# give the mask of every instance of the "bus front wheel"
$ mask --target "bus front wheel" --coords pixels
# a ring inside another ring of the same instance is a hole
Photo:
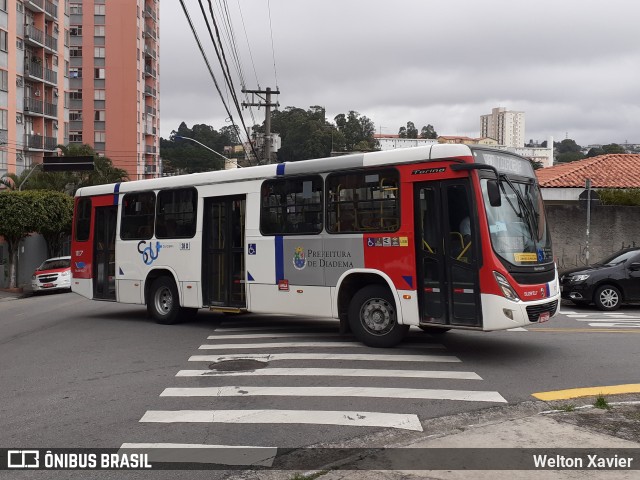
[[[390,291],[381,285],[370,285],[359,290],[353,297],[349,306],[349,325],[356,338],[367,346],[376,347],[392,347],[400,343],[409,329],[409,325],[399,325],[395,303]]]
[[[147,309],[151,316],[157,323],[167,325],[177,323],[180,311],[179,298],[175,282],[170,278],[163,276],[154,280],[151,286],[147,303]]]

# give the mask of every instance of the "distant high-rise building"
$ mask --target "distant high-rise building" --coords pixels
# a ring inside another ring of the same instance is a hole
[[[97,152],[110,158],[116,167],[126,169],[131,180],[159,176],[159,38],[158,34],[159,16],[159,0],[70,0],[69,126],[69,142],[91,144]]]
[[[482,115],[480,119],[481,126],[480,131],[480,136],[492,138],[498,141],[499,144],[509,147],[523,147],[525,135],[525,117],[524,112],[507,111],[504,107],[492,108],[492,114]]]
[[[59,7],[58,1],[41,0],[33,1],[0,0],[0,176],[9,173],[21,173],[27,168],[40,163],[45,155],[55,155],[57,145],[66,142],[66,111],[62,100],[69,80],[65,75],[65,59],[69,57],[64,35],[69,19],[64,9]]]

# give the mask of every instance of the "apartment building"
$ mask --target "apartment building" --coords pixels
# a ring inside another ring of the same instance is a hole
[[[504,107],[492,108],[492,114],[482,115],[480,119],[480,137],[487,137],[497,140],[498,144],[508,147],[524,147],[525,123],[525,117],[524,112],[508,111]]]
[[[109,157],[116,167],[127,170],[131,180],[160,176],[159,162],[159,0],[70,0],[69,59],[69,143],[91,144],[98,153]]]
[[[19,173],[41,162],[45,155],[55,155],[57,145],[67,142],[66,127],[68,119],[64,106],[64,93],[68,87],[68,80],[65,76],[65,61],[68,56],[68,47],[64,37],[69,25],[69,18],[57,0],[0,0],[0,176],[9,173]]]

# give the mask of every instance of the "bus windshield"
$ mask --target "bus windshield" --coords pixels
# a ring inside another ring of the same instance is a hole
[[[501,197],[501,205],[495,207],[490,205],[487,190],[487,179],[481,180],[485,207],[493,249],[501,258],[513,265],[520,266],[546,264],[552,262],[551,238],[547,226],[541,193],[537,185],[533,181],[526,182],[511,180],[506,175],[501,175],[500,189]]]

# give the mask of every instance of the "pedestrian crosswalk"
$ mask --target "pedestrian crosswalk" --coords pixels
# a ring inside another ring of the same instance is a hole
[[[562,314],[570,318],[587,325],[590,327],[616,329],[620,329],[627,328],[631,329],[640,328],[640,314],[636,313],[614,312],[603,312],[597,311],[583,312],[578,312],[570,310],[561,310]]]
[[[217,425],[211,445],[228,448],[237,447],[237,429],[269,424],[270,436],[254,437],[255,447],[240,447],[257,450],[246,458],[263,458],[263,448],[273,448],[274,438],[287,438],[296,430],[315,425],[322,426],[317,435],[326,434],[331,428],[362,430],[368,428],[423,431],[420,415],[430,402],[479,402],[487,404],[508,402],[498,391],[482,390],[482,377],[475,372],[463,370],[459,357],[447,353],[444,345],[432,343],[432,337],[417,332],[398,348],[385,350],[366,347],[349,337],[339,336],[333,330],[295,331],[290,328],[268,327],[217,328],[187,361],[194,367],[177,371],[174,383],[163,390],[154,404],[160,408],[147,410],[139,420],[143,432],[137,436],[145,441],[123,443],[122,449],[154,450],[154,458],[161,458],[164,451],[174,463],[183,449],[185,459],[197,457],[199,462],[225,463],[218,449],[210,448],[194,433],[193,443],[184,442],[189,435],[184,426],[209,424]],[[159,434],[151,425],[166,425],[169,430],[162,430],[162,438],[146,438],[143,426],[148,426],[150,436]],[[305,429],[301,434],[309,444],[324,441],[323,436],[311,437]],[[172,439],[171,425],[182,426]],[[231,455],[230,465],[239,461],[237,455]],[[347,430],[346,436],[355,436],[357,431]],[[169,437],[174,441],[161,442]]]

